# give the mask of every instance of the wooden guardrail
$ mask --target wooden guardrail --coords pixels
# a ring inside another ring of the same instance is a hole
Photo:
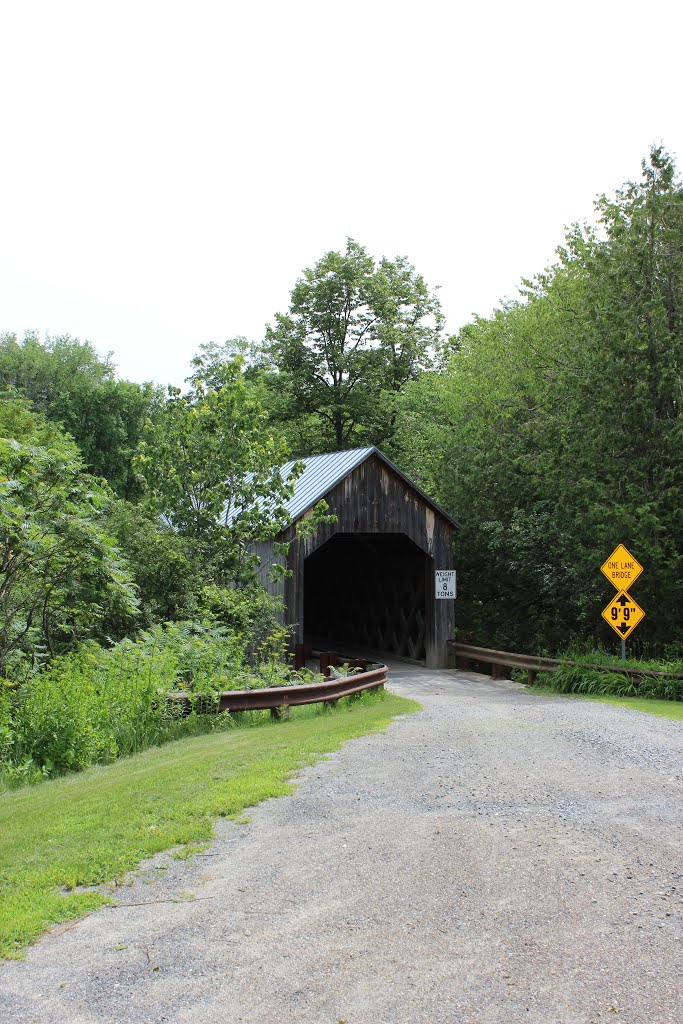
[[[282,717],[282,709],[314,703],[327,703],[358,694],[366,690],[383,688],[388,680],[388,669],[385,664],[377,668],[349,676],[308,684],[261,689],[219,692],[216,700],[207,705],[204,710],[218,712],[235,712],[251,710],[270,710],[274,717]],[[192,705],[192,696],[185,691],[169,694],[169,701],[180,704],[189,711]]]
[[[538,672],[554,672],[562,665],[574,665],[578,663],[570,659],[554,659],[520,654],[462,644],[455,641],[448,641],[449,646],[455,651],[457,665],[464,670],[469,669],[474,661],[491,665],[491,679],[500,678],[499,667],[516,668],[527,671],[527,684],[532,685]],[[672,673],[644,668],[635,668],[627,666],[591,664],[584,667],[600,671],[621,673],[637,682],[646,677],[660,677],[683,679],[683,673]]]

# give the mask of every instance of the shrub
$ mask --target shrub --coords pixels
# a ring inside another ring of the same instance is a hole
[[[106,649],[90,641],[77,652],[55,659],[50,666],[18,684],[4,681],[0,689],[0,774],[12,783],[37,781],[45,776],[78,770],[95,763],[104,763],[180,736],[231,726],[230,715],[200,715],[215,699],[216,691],[259,688],[300,683],[319,678],[308,672],[292,673],[285,662],[274,655],[271,648],[287,636],[285,630],[265,638],[260,659],[252,666],[245,662],[246,635],[219,625],[193,622],[157,624],[134,641],[127,639]],[[190,713],[181,702],[169,702],[167,698],[174,690],[190,694]]]
[[[14,735],[10,761],[15,767],[30,760],[51,774],[80,769],[92,763],[105,763],[162,739],[168,721],[180,713],[178,708],[167,708],[166,694],[174,686],[176,675],[175,660],[163,652],[150,653],[136,650],[134,644],[121,644],[107,651],[93,644],[85,646],[77,653],[56,660],[51,666],[22,685],[16,696],[13,725]]]
[[[572,693],[603,696],[636,697],[671,700],[683,700],[683,679],[677,679],[672,676],[659,676],[643,674],[639,681],[624,673],[601,671],[593,665],[580,662],[572,665],[562,665],[553,673],[540,673],[537,678],[537,683],[561,693]],[[646,673],[649,666],[644,666],[633,663],[628,667],[637,667]],[[680,672],[680,666],[676,665],[669,671]],[[660,666],[654,671],[667,671],[664,667]]]

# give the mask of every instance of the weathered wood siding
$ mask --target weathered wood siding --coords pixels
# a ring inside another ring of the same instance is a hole
[[[350,473],[324,496],[331,510],[337,517],[337,523],[321,525],[314,535],[297,539],[295,524],[277,538],[291,543],[286,561],[293,574],[284,581],[285,621],[297,624],[298,640],[303,639],[304,591],[304,565],[306,558],[338,533],[350,534],[397,533],[405,535],[424,552],[426,580],[426,664],[436,667],[446,666],[448,657],[447,640],[453,636],[454,620],[453,601],[436,600],[434,596],[434,569],[453,569],[452,545],[455,528],[425,501],[423,497],[374,454]],[[268,552],[264,546],[262,554],[268,561]],[[267,589],[275,593],[272,583]]]
[[[260,565],[257,574],[258,581],[268,593],[282,600],[283,604],[283,610],[282,619],[286,621],[284,609],[285,593],[285,578],[279,578],[274,581],[271,577],[271,572],[274,565],[285,566],[285,556],[274,554],[274,541],[256,543],[250,546],[250,553],[256,555],[260,561]]]

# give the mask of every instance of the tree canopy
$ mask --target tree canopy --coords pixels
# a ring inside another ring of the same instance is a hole
[[[77,443],[88,471],[107,480],[116,493],[125,498],[135,498],[140,493],[131,467],[131,459],[137,445],[143,425],[158,397],[159,390],[151,384],[142,386],[130,381],[117,379],[109,357],[101,358],[91,343],[65,336],[40,340],[34,332],[28,332],[20,342],[14,334],[0,335],[0,388],[11,388],[26,396],[34,410],[64,427]]]
[[[523,287],[521,299],[466,327],[451,341],[450,354],[441,372],[429,374],[407,387],[402,403],[394,455],[466,524],[459,546],[463,600],[458,607],[461,632],[490,644],[558,650],[572,642],[610,640],[600,622],[600,610],[607,596],[599,567],[619,541],[625,543],[647,568],[636,585],[638,601],[649,611],[637,636],[664,644],[679,639],[683,568],[683,474],[681,420],[683,376],[683,193],[671,158],[658,147],[643,164],[643,178],[596,202],[597,226],[574,225],[558,250],[558,262]]]
[[[0,672],[6,670],[8,660],[35,660],[54,655],[89,637],[103,637],[104,632],[130,629],[138,605],[134,587],[124,562],[106,530],[106,516],[112,497],[107,488],[85,472],[77,446],[55,425],[29,410],[26,401],[6,396],[0,400]]]
[[[349,238],[344,252],[328,252],[312,268],[306,269],[293,288],[289,312],[276,315],[274,324],[267,329],[266,342],[277,376],[270,382],[278,394],[271,406],[275,419],[291,427],[289,434],[300,454],[381,442],[392,435],[395,421],[394,399],[404,385],[429,366],[444,323],[438,299],[404,257],[375,261],[362,246]]]
[[[147,489],[147,499],[152,509],[195,545],[195,553],[204,558],[214,583],[242,579],[250,573],[249,544],[275,535],[288,518],[284,505],[299,471],[295,468],[286,481],[279,470],[287,459],[287,447],[268,430],[267,419],[257,393],[243,374],[243,359],[239,355],[229,362],[211,363],[210,374],[198,366],[185,395],[175,388],[169,388],[168,398],[155,419],[148,421],[134,464]]]

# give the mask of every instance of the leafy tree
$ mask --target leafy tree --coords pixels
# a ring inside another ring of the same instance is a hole
[[[404,385],[429,366],[443,323],[439,301],[405,258],[373,260],[363,247],[349,238],[344,253],[329,252],[312,268],[305,270],[292,291],[289,313],[276,315],[275,324],[267,329],[266,342],[277,374],[269,380],[275,396],[270,408],[275,420],[294,427],[290,434],[301,454],[356,444],[379,443],[392,434],[395,420],[394,398]]]
[[[144,629],[160,622],[194,619],[200,612],[200,599],[205,581],[199,564],[192,557],[192,550],[188,540],[168,523],[150,512],[143,503],[137,504],[119,500],[114,502],[107,519],[107,527],[122,552],[137,587],[140,605],[139,627]]]
[[[26,395],[35,411],[64,426],[78,444],[88,470],[95,475],[105,477],[119,496],[132,499],[139,496],[139,487],[131,468],[131,458],[136,448],[144,423],[159,398],[156,387],[117,380],[109,357],[102,359],[91,344],[66,336],[42,340],[29,331],[21,342],[11,333],[0,337],[0,388],[14,388]]]
[[[58,427],[31,411],[25,401],[12,397],[0,398],[0,672],[23,656],[33,660],[42,649],[51,656],[70,647],[87,637],[102,637],[105,631],[128,628],[137,612],[137,599],[125,565],[102,524],[112,496],[106,487],[86,473],[76,446]]]
[[[573,226],[558,253],[558,263],[524,287],[521,299],[461,330],[441,371],[411,384],[403,397],[394,455],[466,524],[458,543],[462,584],[458,612],[461,632],[484,643],[555,651],[572,642],[612,642],[611,632],[601,624],[600,611],[609,596],[598,568],[619,540],[647,567],[634,592],[648,614],[635,637],[661,645],[681,640],[678,610],[683,588],[683,470],[681,424],[683,337],[680,313],[683,294],[683,193],[671,159],[657,147],[643,165],[642,181],[625,185],[614,197],[597,199],[598,227]]]
[[[284,503],[291,493],[298,469],[285,481],[278,467],[286,461],[287,449],[267,429],[266,416],[256,392],[243,373],[243,358],[238,358],[212,366],[210,379],[200,368],[191,379],[191,389],[185,394],[174,388],[168,388],[168,399],[154,422],[149,420],[134,463],[146,485],[148,502],[180,535],[190,541],[191,558],[203,560],[207,581],[222,584],[253,578],[253,560],[249,553],[249,544],[272,537],[288,519]]]

